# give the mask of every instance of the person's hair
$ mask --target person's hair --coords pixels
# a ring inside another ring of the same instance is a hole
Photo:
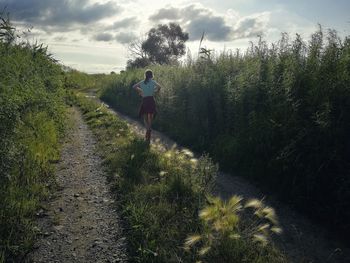
[[[147,84],[150,79],[153,78],[153,74],[152,70],[148,69],[145,71],[145,78],[144,83]]]

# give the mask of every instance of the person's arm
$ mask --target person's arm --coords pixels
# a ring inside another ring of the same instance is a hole
[[[143,81],[141,81],[132,86],[132,88],[136,90],[139,95],[142,96],[143,94],[143,92],[141,88],[140,87],[140,83]]]

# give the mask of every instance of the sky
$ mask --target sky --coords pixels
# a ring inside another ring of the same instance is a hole
[[[224,50],[245,50],[251,41],[256,42],[261,35],[267,43],[275,43],[280,39],[282,31],[288,33],[292,40],[297,32],[306,42],[317,29],[320,23],[324,30],[336,29],[340,37],[350,36],[350,0],[296,0],[292,1],[282,0],[209,0],[194,1],[182,0],[177,1],[161,0],[0,0],[0,12],[4,10],[10,13],[10,19],[29,41],[43,43],[48,46],[49,52],[64,65],[89,73],[109,73],[113,71],[118,72],[124,69],[129,58],[128,47],[132,41],[144,38],[148,31],[159,24],[166,24],[170,22],[178,23],[184,31],[189,33],[189,39],[185,44],[192,55],[197,53],[201,36],[204,31],[205,36],[202,46],[219,53]]]

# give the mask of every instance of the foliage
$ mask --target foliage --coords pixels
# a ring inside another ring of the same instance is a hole
[[[127,222],[128,230],[125,234],[128,238],[130,253],[132,262],[193,262],[197,257],[196,253],[188,253],[183,248],[183,243],[189,233],[201,231],[202,227],[198,217],[199,210],[203,208],[206,202],[206,195],[211,192],[214,185],[217,168],[206,155],[196,160],[192,152],[185,150],[180,151],[175,148],[166,151],[161,145],[154,144],[150,146],[132,133],[125,122],[119,119],[104,107],[86,99],[83,95],[78,95],[76,99],[81,108],[88,123],[97,137],[109,173],[109,177],[116,191],[116,197],[122,210],[122,216]],[[270,245],[265,248],[255,247],[253,251],[247,240],[242,238],[241,243],[236,249],[236,251],[244,246],[249,262],[285,262],[279,252],[274,251]],[[214,262],[227,262],[222,260],[229,255],[229,251],[218,249],[219,253],[212,256]],[[231,259],[236,262],[241,257],[235,256]]]
[[[260,201],[255,199],[249,200],[243,206],[241,196],[233,196],[226,202],[217,197],[208,197],[209,205],[202,209],[199,215],[201,219],[203,226],[201,233],[189,236],[185,242],[185,249],[188,250],[195,248],[199,257],[208,262],[212,262],[219,257],[225,257],[224,262],[255,262],[262,259],[252,253],[246,253],[246,243],[255,248],[257,253],[266,252],[264,249],[271,241],[271,233],[280,234],[282,231],[278,225],[278,221],[274,209],[266,206]],[[245,220],[241,220],[245,211],[251,208],[253,209],[251,217],[245,217]],[[224,250],[227,255],[221,255]],[[279,257],[275,259],[269,259],[275,261]],[[279,260],[283,261],[283,256]],[[201,244],[200,248],[197,244]]]
[[[132,52],[132,55],[136,55],[134,60],[129,60],[128,63],[127,68],[135,68],[144,67],[150,64],[169,64],[177,62],[178,58],[185,54],[185,43],[188,39],[188,33],[183,32],[181,27],[177,24],[173,23],[169,23],[168,25],[164,24],[160,24],[155,28],[150,29],[147,35],[147,38],[143,41],[137,40],[133,42],[129,48]]]
[[[350,130],[350,38],[340,39],[332,29],[326,35],[321,28],[311,36],[310,42],[304,42],[298,34],[293,41],[285,33],[279,42],[271,45],[260,39],[243,53],[226,51],[216,56],[203,54],[197,61],[190,60],[182,66],[156,66],[152,67],[156,80],[165,87],[157,99],[159,111],[155,124],[159,130],[163,131],[179,142],[197,151],[207,151],[224,169],[234,171],[273,192],[317,221],[325,224],[347,238],[350,233],[350,195],[348,190],[350,185],[350,141],[348,137]],[[136,118],[139,99],[130,87],[138,80],[142,78],[143,70],[127,70],[117,77],[115,82],[103,90],[101,98],[117,109]]]
[[[3,44],[4,43],[10,44],[14,42],[15,38],[15,29],[12,25],[9,18],[9,15],[5,16],[2,11],[1,13],[0,11],[0,40]]]
[[[101,85],[110,85],[115,78],[114,76],[115,74],[116,73],[112,72],[108,75],[104,74],[90,74],[84,73],[74,69],[67,68],[65,74],[64,81],[64,85],[67,90],[71,89],[80,90],[97,90],[100,86]]]
[[[52,173],[52,163],[59,158],[59,146],[58,141],[64,129],[64,108],[63,73],[60,67],[42,45],[21,42],[9,20],[4,18],[0,15],[0,54],[1,59],[0,70],[0,196],[0,262],[21,262],[22,258],[30,249],[35,235],[33,218],[39,205],[39,201],[47,195],[49,183]]]

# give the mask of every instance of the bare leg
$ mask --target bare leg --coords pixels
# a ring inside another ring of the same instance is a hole
[[[151,127],[153,118],[153,114],[147,114],[147,119],[146,123],[147,121],[146,130],[147,128],[146,135],[146,140],[149,144],[151,136]]]
[[[148,129],[148,114],[144,114],[143,116],[144,120],[144,124],[146,128],[147,131]]]
[[[145,139],[148,143],[150,140],[150,133],[151,127],[150,114],[148,113],[146,114],[144,114],[144,123],[146,130],[145,137]]]
[[[151,130],[152,123],[153,119],[153,114],[148,114],[148,125],[149,123],[148,129]]]
[[[145,114],[143,115],[145,128],[146,128],[145,138],[146,142],[148,138],[148,114]]]

